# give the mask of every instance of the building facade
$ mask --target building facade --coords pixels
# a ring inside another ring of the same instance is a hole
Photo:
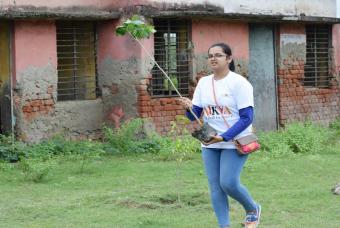
[[[246,77],[253,84],[255,97],[255,127],[264,130],[273,130],[289,122],[311,120],[325,125],[340,116],[340,4],[338,0],[328,1],[258,1],[254,4],[247,1],[228,2],[209,0],[174,1],[148,0],[133,1],[91,0],[63,1],[21,0],[0,2],[0,104],[2,133],[14,131],[19,139],[29,142],[36,142],[60,133],[71,139],[100,138],[103,124],[115,124],[134,117],[150,118],[157,132],[164,133],[169,131],[171,121],[185,112],[176,100],[176,92],[153,64],[145,51],[131,37],[117,37],[114,33],[115,27],[131,15],[140,14],[158,30],[151,38],[140,41],[147,50],[167,72],[182,95],[190,97],[199,78],[209,74],[206,57],[209,46],[217,42],[226,42],[231,46],[236,66],[236,71]]]

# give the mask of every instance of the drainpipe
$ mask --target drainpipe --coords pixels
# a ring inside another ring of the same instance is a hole
[[[14,110],[13,91],[13,78],[14,74],[13,67],[13,56],[12,52],[16,50],[13,47],[13,40],[14,36],[13,33],[14,31],[13,26],[14,26],[12,22],[10,22],[9,42],[10,50],[9,56],[10,60],[9,62],[10,68],[10,87],[9,85],[10,90],[10,94],[11,112],[11,121],[10,119],[11,125],[11,133],[12,143],[14,142],[15,136],[14,130],[15,122]]]
[[[278,83],[279,81],[277,72],[278,66],[277,68],[278,61],[280,58],[276,55],[278,55],[277,46],[277,42],[279,38],[278,30],[278,24],[274,23],[273,26],[273,38],[274,64],[274,73],[275,77],[274,79],[275,83],[275,87],[276,105],[276,129],[279,130],[280,128],[280,121],[279,116],[280,112],[279,105],[279,94],[278,89],[279,85]]]

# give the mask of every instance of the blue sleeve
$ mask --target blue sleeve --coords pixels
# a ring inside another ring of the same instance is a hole
[[[224,141],[228,141],[232,139],[243,131],[252,123],[253,119],[253,107],[251,106],[249,106],[245,108],[239,110],[239,113],[240,119],[224,133],[221,135],[219,135],[223,137]]]
[[[196,116],[200,118],[201,114],[202,114],[203,108],[199,107],[200,106],[193,105],[192,110],[196,115]],[[192,121],[196,120],[195,119],[195,118],[188,109],[186,112],[186,114],[187,118],[191,120]]]

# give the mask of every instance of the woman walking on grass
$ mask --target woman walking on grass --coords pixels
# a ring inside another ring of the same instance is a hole
[[[261,210],[261,206],[254,201],[246,188],[240,182],[240,174],[247,159],[248,155],[241,155],[237,152],[236,147],[232,141],[234,139],[249,134],[252,128],[254,100],[253,97],[253,89],[250,83],[242,76],[233,72],[234,66],[231,49],[227,44],[222,43],[218,43],[211,46],[208,51],[208,63],[212,70],[213,74],[200,79],[195,90],[192,101],[187,98],[179,98],[186,109],[192,108],[193,112],[199,117],[203,114],[203,120],[217,130],[218,134],[212,138],[209,142],[202,142],[202,156],[209,185],[210,194],[213,208],[219,224],[221,228],[225,228],[230,227],[228,195],[236,200],[244,207],[246,214],[244,223],[246,228],[253,228],[258,226],[260,220]],[[187,111],[186,115],[191,120],[195,120],[193,115]]]

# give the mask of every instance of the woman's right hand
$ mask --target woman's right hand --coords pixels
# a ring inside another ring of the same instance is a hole
[[[184,107],[186,109],[191,109],[193,105],[192,104],[191,100],[189,98],[183,97],[181,97],[177,99]]]

